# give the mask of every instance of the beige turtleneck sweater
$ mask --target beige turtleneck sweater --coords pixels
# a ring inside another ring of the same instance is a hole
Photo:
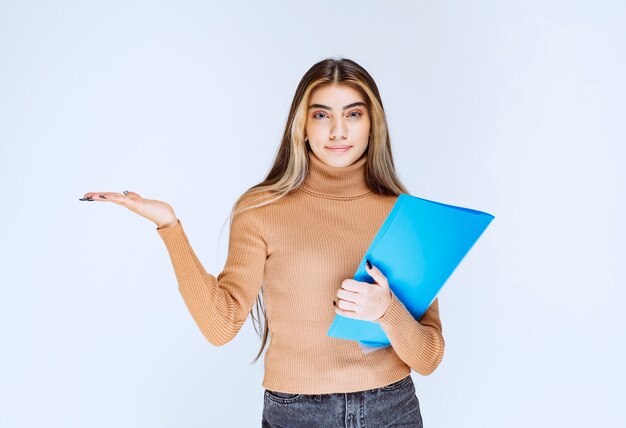
[[[404,378],[413,370],[423,375],[431,374],[443,359],[444,345],[437,297],[418,322],[392,292],[391,304],[383,316],[377,320],[389,338],[391,346],[365,354],[356,341],[334,338],[326,334],[336,314],[332,303],[344,279],[353,277],[362,258],[398,197],[380,195],[371,191],[365,181],[366,155],[347,167],[331,167],[309,152],[309,172],[303,186],[276,202],[234,216],[230,229],[227,259],[223,271],[216,276],[207,273],[194,252],[179,220],[177,224],[157,230],[169,253],[182,298],[205,339],[217,346],[227,343],[237,334],[248,317],[263,284],[265,288],[264,301],[269,324],[269,345],[264,356],[265,372],[262,385],[267,389],[289,393],[319,394],[353,392],[380,387]]]

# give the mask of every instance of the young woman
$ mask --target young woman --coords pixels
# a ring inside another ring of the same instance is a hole
[[[410,370],[429,376],[443,359],[444,345],[437,298],[417,321],[391,291],[385,275],[372,262],[367,271],[375,283],[352,280],[355,270],[400,193],[409,193],[396,176],[384,109],[377,86],[367,71],[350,59],[327,59],[314,64],[302,78],[296,90],[281,143],[268,176],[237,199],[230,214],[231,219],[228,255],[223,271],[217,277],[206,272],[196,255],[173,209],[168,203],[143,198],[135,192],[113,193],[86,192],[85,199],[117,203],[154,222],[170,256],[181,295],[197,326],[209,342],[218,346],[229,342],[239,331],[249,315],[260,324],[251,310],[256,299],[257,313],[263,315],[262,345],[254,361],[258,360],[270,338],[265,357],[263,427],[345,426],[350,427],[422,426],[422,417]],[[354,341],[330,337],[326,334],[336,314],[379,323],[392,345],[367,353]]]

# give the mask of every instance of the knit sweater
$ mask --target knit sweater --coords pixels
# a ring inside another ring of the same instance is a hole
[[[365,252],[395,203],[397,196],[381,195],[369,189],[365,177],[367,154],[345,168],[329,166],[309,151],[309,171],[303,185],[276,202],[235,215],[231,222],[227,257],[223,271],[216,276],[206,272],[191,246],[180,219],[174,225],[156,229],[168,251],[183,300],[200,331],[211,344],[218,346],[227,343],[241,330],[264,284],[263,300],[268,320],[269,344],[264,356],[265,371],[262,385],[267,389],[289,393],[319,394],[353,392],[381,387],[404,378],[413,370],[423,375],[431,374],[443,359],[444,345],[437,297],[418,322],[393,292],[390,304],[383,316],[377,320],[392,345],[366,354],[356,341],[329,337],[327,332],[336,314],[333,302],[344,278],[352,278]],[[243,204],[254,202],[247,196],[242,199]]]

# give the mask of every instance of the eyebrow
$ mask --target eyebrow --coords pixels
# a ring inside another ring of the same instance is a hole
[[[366,107],[368,106],[363,102],[359,101],[347,105],[343,107],[343,111],[344,110],[357,106],[361,106]],[[322,109],[332,110],[332,108],[328,106],[321,104],[314,103],[314,104],[309,105],[309,109],[316,108],[324,108]]]

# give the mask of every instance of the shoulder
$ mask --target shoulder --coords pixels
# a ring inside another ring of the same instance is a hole
[[[239,195],[235,201],[235,207],[240,208],[246,207],[256,205],[266,199],[269,192],[267,190],[261,191],[253,186],[248,188],[242,193]]]
[[[239,196],[235,204],[235,208],[240,209],[254,207],[254,209],[258,209],[263,208],[263,203],[268,200],[271,196],[269,191],[258,192],[253,191],[251,192],[249,188],[246,192]]]
[[[233,227],[249,229],[254,229],[260,232],[264,227],[264,213],[266,208],[265,201],[267,201],[270,196],[268,191],[260,192],[254,192],[250,193],[246,191],[237,199],[235,203],[231,225]]]

